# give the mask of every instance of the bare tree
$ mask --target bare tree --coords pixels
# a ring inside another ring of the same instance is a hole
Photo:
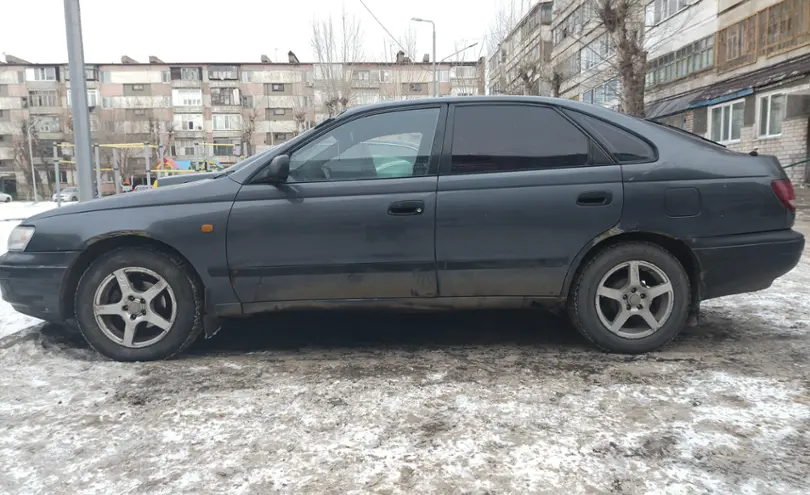
[[[352,98],[351,91],[351,63],[360,62],[363,58],[363,41],[360,23],[357,19],[343,10],[340,18],[337,30],[331,17],[321,21],[315,20],[312,24],[312,36],[311,43],[316,59],[315,78],[319,83],[319,90],[322,95],[320,103],[324,112],[332,116],[347,108]]]
[[[30,124],[29,120],[25,120],[20,124],[20,128],[13,134],[12,142],[13,164],[15,169],[22,174],[29,187],[29,198],[33,199],[33,189],[32,184],[36,181],[38,193],[41,195],[45,192],[43,185],[42,178],[38,169],[36,174],[32,177],[29,149],[38,149],[38,136],[35,127],[31,129],[30,133],[26,131]],[[31,140],[31,148],[29,148],[28,138],[30,134]],[[40,168],[35,166],[36,169]]]
[[[616,59],[614,66],[619,78],[621,90],[620,101],[620,110],[633,116],[644,116],[644,99],[647,56],[649,47],[645,46],[645,10],[647,2],[643,0],[594,0],[596,15],[610,37],[616,49]]]

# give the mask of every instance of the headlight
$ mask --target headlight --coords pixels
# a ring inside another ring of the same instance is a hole
[[[25,226],[18,226],[14,228],[9,236],[7,247],[8,251],[24,251],[31,239],[35,231],[35,227]]]

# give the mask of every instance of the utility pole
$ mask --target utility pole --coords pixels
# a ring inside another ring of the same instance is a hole
[[[78,176],[79,201],[87,201],[93,199],[93,185],[92,152],[90,127],[86,85],[80,10],[79,0],[64,0],[65,21],[69,61],[70,87],[72,103],[71,107],[74,129],[75,159]]]
[[[437,76],[436,46],[436,29],[435,24],[433,21],[416,17],[414,17],[411,21],[430,23],[432,26],[432,40],[433,44],[432,49],[432,68],[433,90],[433,96],[438,97]]]

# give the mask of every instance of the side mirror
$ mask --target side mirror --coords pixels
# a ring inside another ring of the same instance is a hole
[[[286,181],[290,171],[290,158],[287,154],[277,156],[267,165],[262,173],[262,177],[261,178],[262,182],[273,183],[281,183]]]

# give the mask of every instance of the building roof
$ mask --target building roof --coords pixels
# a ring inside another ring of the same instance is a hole
[[[748,94],[756,89],[773,85],[810,73],[810,53],[784,62],[739,76],[713,85],[707,88],[693,100],[691,107],[704,106],[715,102],[720,99]]]
[[[769,86],[810,74],[810,53],[781,63],[726,80],[701,89],[647,104],[644,115],[648,118],[659,118],[680,113],[688,109],[711,105],[743,97],[753,93],[757,89]]]

